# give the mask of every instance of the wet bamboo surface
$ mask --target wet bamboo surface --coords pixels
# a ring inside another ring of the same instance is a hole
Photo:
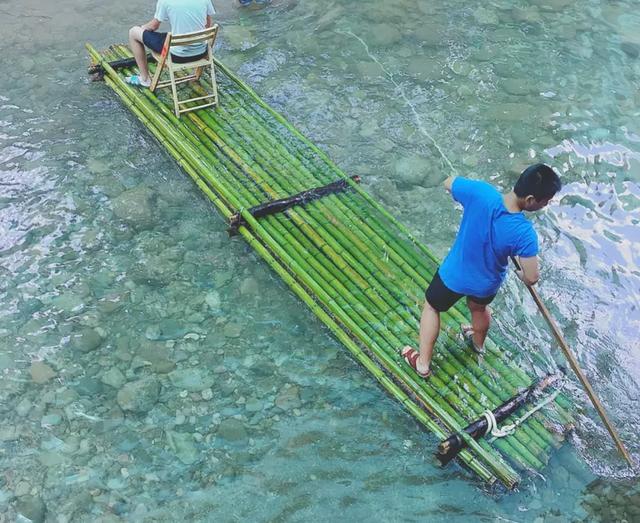
[[[406,344],[416,345],[424,291],[438,267],[438,260],[396,220],[353,181],[349,179],[351,189],[257,220],[247,210],[253,206],[286,197],[348,177],[332,161],[222,64],[218,62],[219,107],[191,112],[176,119],[169,89],[155,93],[127,86],[123,77],[136,71],[110,69],[107,62],[132,56],[126,46],[113,46],[102,54],[87,45],[92,60],[103,64],[106,82],[174,158],[227,219],[239,212],[247,225],[239,227],[240,234],[359,361],[418,421],[441,440],[460,429],[489,409],[493,409],[534,380],[513,362],[513,349],[487,340],[485,355],[480,358],[467,348],[459,334],[461,323],[468,323],[467,312],[460,304],[441,316],[443,327],[432,364],[433,376],[425,382],[400,358],[399,349]],[[527,471],[541,471],[563,439],[562,427],[571,426],[570,403],[560,394],[553,404],[528,419],[514,434],[491,442],[467,440],[470,447],[459,455],[459,461],[485,481],[514,488]],[[192,95],[203,92],[199,83],[185,87]]]

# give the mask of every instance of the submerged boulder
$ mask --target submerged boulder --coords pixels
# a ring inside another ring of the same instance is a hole
[[[160,384],[154,377],[147,377],[139,380],[127,383],[118,391],[117,398],[118,405],[125,411],[140,413],[145,413],[152,409],[158,400],[160,391]]]
[[[180,369],[172,371],[168,375],[171,382],[175,387],[193,392],[199,392],[210,388],[214,383],[214,378],[203,369],[197,368],[190,368],[188,369]]]
[[[150,227],[153,223],[153,207],[152,203],[154,194],[152,190],[144,186],[139,186],[125,191],[112,200],[112,204],[114,213],[117,217],[137,229],[142,230]]]

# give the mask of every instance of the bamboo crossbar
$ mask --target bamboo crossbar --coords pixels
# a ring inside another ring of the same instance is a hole
[[[202,100],[206,99],[215,98],[215,96],[210,94],[206,95],[192,98],[184,100],[180,100],[178,103],[182,105],[183,104],[187,104],[193,102]]]
[[[335,166],[330,159],[269,106],[217,59],[216,66],[223,73],[216,111],[205,110],[197,103],[206,98],[200,81],[186,86],[190,98],[182,101],[186,117],[179,120],[171,111],[171,101],[159,93],[132,89],[121,80],[127,70],[115,71],[105,64],[111,60],[124,60],[131,55],[126,48],[117,46],[102,54],[89,47],[92,58],[105,69],[108,84],[228,219],[236,215],[238,231],[257,252],[375,378],[411,414],[442,441],[451,433],[459,433],[468,447],[457,460],[490,484],[498,480],[509,489],[518,484],[522,471],[542,469],[563,436],[548,429],[552,424],[567,426],[571,425],[570,402],[560,395],[551,409],[546,409],[524,422],[514,434],[491,444],[485,440],[475,441],[460,430],[485,410],[497,407],[520,389],[531,385],[533,378],[515,364],[504,346],[489,339],[484,360],[480,361],[463,348],[458,333],[460,323],[467,320],[463,311],[457,307],[442,316],[443,329],[433,362],[434,376],[427,382],[418,378],[397,353],[401,345],[415,343],[424,289],[437,269],[438,260],[363,189]],[[257,220],[250,210],[298,194],[311,187],[329,184],[339,178],[354,191],[327,195],[306,204],[287,208],[287,213],[268,214]]]

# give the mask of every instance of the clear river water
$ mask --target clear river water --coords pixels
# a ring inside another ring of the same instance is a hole
[[[441,470],[431,458],[437,441],[391,399],[240,238],[228,238],[225,221],[105,84],[88,81],[85,41],[101,48],[126,40],[128,28],[153,16],[153,1],[0,0],[0,487],[0,521],[310,521],[440,521],[525,522],[640,521],[640,490],[575,379],[567,391],[577,405],[577,425],[569,444],[554,454],[543,476],[528,477],[515,493],[493,492],[456,464]],[[269,5],[243,10],[230,1],[216,2],[221,30],[217,55],[350,174],[361,174],[364,186],[441,257],[449,248],[460,218],[440,183],[450,173],[486,180],[507,191],[525,165],[543,160],[559,171],[565,187],[545,211],[532,217],[541,241],[542,278],[538,288],[635,458],[640,455],[640,141],[640,13],[632,0],[356,1],[275,0]],[[510,276],[495,302],[495,331],[521,348],[523,362],[540,374],[565,362],[523,285]],[[150,386],[137,390],[128,385],[142,375],[156,376]],[[119,406],[126,400],[139,403],[139,414],[124,413]]]

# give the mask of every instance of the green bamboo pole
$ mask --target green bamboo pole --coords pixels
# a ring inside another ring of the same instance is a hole
[[[403,282],[394,277],[393,269],[390,265],[383,266],[379,263],[375,266],[368,264],[369,260],[374,257],[371,251],[371,245],[365,247],[364,238],[358,238],[352,233],[358,233],[357,229],[348,229],[338,221],[332,220],[324,203],[313,202],[298,212],[305,224],[314,225],[313,229],[329,242],[333,241],[332,246],[337,253],[349,252],[350,258],[346,261],[350,266],[353,259],[360,264],[353,267],[358,270],[361,277],[365,278],[370,283],[374,284],[369,292],[374,292],[386,294],[391,294],[391,289],[383,286],[390,281],[399,280],[392,285],[397,299],[397,291],[399,287],[404,288],[408,287],[408,282]],[[276,191],[292,194],[300,191],[301,187],[293,187],[287,183],[279,184],[268,175],[264,185],[272,187]],[[241,148],[235,141],[225,140],[225,142],[230,143],[234,150]],[[261,181],[261,173],[256,170],[256,179]],[[321,213],[316,212],[318,208],[322,209]],[[369,270],[369,274],[362,272]],[[204,127],[204,122],[200,125]]]
[[[358,240],[345,229],[329,231],[325,230],[326,234],[319,236],[318,231],[313,228],[309,227],[310,215],[303,209],[289,210],[289,215],[300,228],[309,236],[317,239],[318,245],[322,248],[331,250],[331,257],[339,256],[358,273],[363,282],[370,278],[378,270],[384,271],[387,278],[392,277],[387,268],[378,263],[376,268],[369,264],[367,260],[362,258],[361,253],[354,245]],[[213,140],[245,172],[250,174],[253,179],[263,187],[268,188],[270,195],[274,198],[286,196],[285,192],[275,185],[273,180],[267,181],[268,175],[259,165],[249,165],[236,151],[243,149],[236,143],[234,149],[225,145],[230,142],[234,143],[222,129],[209,127],[196,115],[190,116],[205,134]],[[376,284],[375,289],[383,299],[391,293],[382,286],[379,277],[374,280]],[[351,236],[345,240],[344,234]]]
[[[392,223],[424,253],[430,259],[437,264],[438,260],[423,244],[415,239],[413,235],[402,223],[398,221],[383,208],[379,203],[374,200],[362,189],[356,184],[350,181],[348,177],[332,162],[328,156],[304,136],[281,115],[267,104],[245,83],[218,60],[216,60],[216,64],[225,74],[229,78],[246,91],[253,100],[261,107],[271,114],[275,119],[292,133],[296,137],[314,151],[319,158],[321,158],[332,171],[339,174],[350,182],[355,191],[359,193],[366,201],[380,212],[386,219]]]
[[[232,143],[232,146],[234,150],[237,150],[237,146],[236,145]],[[219,111],[215,114],[219,114],[221,112]],[[229,121],[225,119],[227,122]],[[224,140],[227,141],[228,143],[228,140]]]
[[[249,219],[247,220],[251,221],[251,219],[250,215],[246,216],[245,215],[245,219]],[[257,226],[257,222],[255,225]]]
[[[235,150],[237,150],[237,147],[236,146],[232,144],[232,148]],[[219,111],[218,110],[216,114],[218,114],[221,112]],[[227,141],[228,143],[228,140],[224,140]]]
[[[379,257],[373,255],[372,249],[378,247],[369,234],[356,227],[349,227],[350,224],[358,225],[358,217],[353,214],[350,218],[344,213],[340,199],[334,195],[326,197],[308,207],[317,213],[314,217],[319,220],[319,216],[331,221],[335,217],[334,227],[344,223],[348,244],[359,253],[367,255],[368,261],[372,261],[383,274],[389,279],[396,279],[401,283],[403,289],[416,284],[413,280],[404,278],[401,274],[408,274],[408,271],[394,271],[392,265],[388,261],[383,262]],[[299,176],[282,177],[278,182],[287,194],[293,194],[320,184],[319,180],[304,176],[305,170],[295,171],[291,168],[291,175],[295,172]],[[239,139],[230,135],[234,150],[245,147],[240,140],[243,133],[241,129],[236,127],[223,110],[219,110],[215,115],[229,126],[229,130],[239,136]],[[270,147],[267,149],[256,146],[255,151],[263,160],[265,164],[272,165],[277,160],[273,157],[276,153],[275,148]],[[282,155],[278,155],[278,159],[286,163],[289,159]],[[393,288],[399,288],[396,284]],[[209,121],[213,117],[209,116]],[[404,263],[401,259],[399,263]],[[395,258],[393,261],[398,262]]]
[[[545,433],[548,434],[548,431],[545,430]]]
[[[241,227],[240,232],[247,241],[258,253],[281,277],[285,282],[310,308],[319,318],[348,349],[352,354],[366,369],[370,371],[389,393],[404,405],[415,418],[437,436],[442,439],[446,437],[446,433],[434,422],[398,387],[366,355],[358,346],[354,344],[345,332],[340,329],[324,310],[319,307],[312,298],[278,262],[274,259],[265,247],[245,227]],[[227,219],[232,213],[226,206],[208,187],[176,151],[170,143],[163,139],[163,136],[153,125],[117,87],[108,77],[107,82],[121,97],[138,118],[145,124],[192,178],[224,215]],[[495,482],[495,477],[468,452],[467,456],[462,456],[463,461],[483,479],[491,483]]]

